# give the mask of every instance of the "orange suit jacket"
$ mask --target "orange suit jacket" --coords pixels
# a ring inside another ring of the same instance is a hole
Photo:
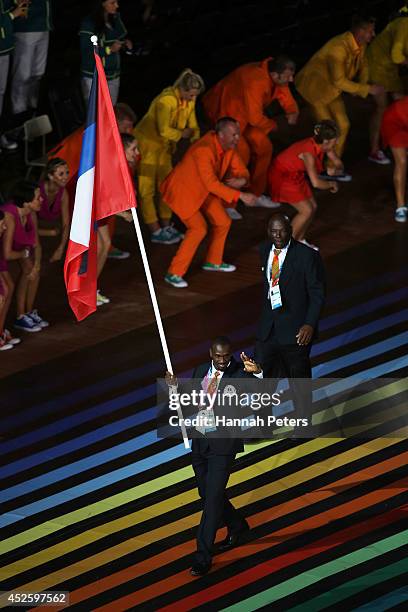
[[[275,98],[287,114],[299,112],[298,107],[291,93],[288,85],[274,85],[268,70],[268,61],[273,58],[267,58],[261,62],[246,64],[233,71],[208,91],[202,98],[202,104],[207,115],[213,124],[220,118],[224,116],[230,116],[238,120],[243,134],[247,125],[261,129],[265,134],[276,128],[276,122],[263,113]]]
[[[195,214],[203,204],[209,195],[213,195],[229,203],[236,202],[239,191],[225,185],[222,181],[228,178],[244,178],[249,179],[249,174],[247,169],[236,151],[232,149],[225,151],[222,155],[216,134],[212,132],[208,132],[188,149],[182,160],[174,168],[162,183],[160,189],[164,200],[171,209],[182,219],[187,219]]]

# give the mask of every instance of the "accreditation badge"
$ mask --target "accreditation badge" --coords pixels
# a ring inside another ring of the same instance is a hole
[[[208,432],[216,431],[217,429],[215,424],[215,420],[214,411],[211,409],[206,409],[206,408],[199,411],[197,415],[197,424],[195,427],[196,430],[203,435],[204,435]]]
[[[273,310],[274,310],[282,306],[281,292],[280,291],[279,285],[278,283],[276,284],[271,286],[270,289],[270,296],[271,306]]]

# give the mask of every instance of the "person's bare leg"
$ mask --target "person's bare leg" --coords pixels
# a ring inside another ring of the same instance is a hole
[[[97,245],[97,278],[99,278],[107,259],[111,243],[108,226],[107,225],[98,227]]]
[[[11,302],[14,291],[14,283],[9,272],[5,271],[0,273],[0,277],[4,286],[5,284],[7,294],[2,308],[0,311],[0,332],[4,331],[5,322]]]
[[[293,206],[296,208],[297,212],[296,216],[291,220],[293,236],[295,240],[303,240],[310,225],[313,219],[315,213],[316,207],[316,203],[314,198],[298,202]]]
[[[18,281],[16,295],[17,313],[17,317],[18,317],[27,313],[26,307],[27,303],[27,297],[29,281],[28,276],[33,266],[33,265],[30,259],[26,259],[21,261],[21,274]]]
[[[387,106],[388,100],[388,96],[386,91],[382,93],[374,96],[375,104],[375,109],[371,117],[370,122],[369,128],[370,140],[370,155],[375,154],[380,148],[380,131],[383,114]]]
[[[393,179],[394,181],[394,186],[397,208],[402,207],[406,205],[406,185],[407,163],[407,152],[405,148],[397,148],[391,147],[392,154],[395,162]]]
[[[27,308],[26,312],[30,313],[33,309],[38,289],[40,278],[40,273],[38,273],[36,277],[32,280],[28,282],[26,301],[26,308]]]

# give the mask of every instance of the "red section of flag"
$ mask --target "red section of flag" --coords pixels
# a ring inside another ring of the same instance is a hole
[[[94,219],[96,221],[136,206],[136,200],[134,183],[131,176],[118,129],[106,78],[100,57],[95,53],[96,66],[98,77],[98,86],[96,126],[95,176],[94,181],[92,217],[89,247],[69,240],[64,269],[64,274],[68,300],[77,320],[81,321],[96,310],[97,270],[96,262],[97,250],[97,233],[93,228]]]

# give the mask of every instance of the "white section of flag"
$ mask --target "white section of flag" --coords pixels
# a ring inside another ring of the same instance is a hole
[[[94,185],[94,180],[95,168],[93,167],[78,178],[76,189],[75,202],[70,233],[70,240],[85,247],[89,247],[92,212],[92,208]]]

